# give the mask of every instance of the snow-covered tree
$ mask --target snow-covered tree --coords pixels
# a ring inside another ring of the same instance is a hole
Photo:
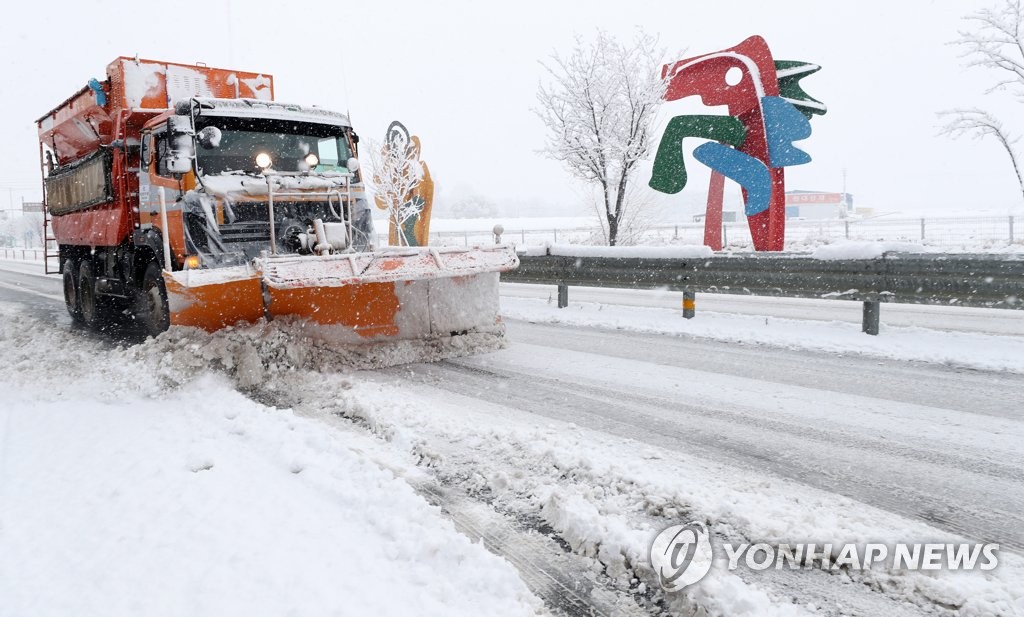
[[[454,218],[481,218],[498,216],[499,211],[496,205],[489,198],[477,193],[464,194],[453,202],[450,207],[450,215]]]
[[[985,93],[990,94],[1002,91],[1017,97],[1024,97],[1024,5],[1021,0],[1004,0],[997,7],[980,10],[964,19],[974,27],[959,32],[959,39],[953,43],[963,49],[962,57],[966,58],[968,67],[978,67],[994,70],[999,79]],[[1010,157],[1021,191],[1024,196],[1024,179],[1021,174],[1021,153],[1017,145],[1021,137],[1005,127],[1004,122],[988,111],[976,108],[957,108],[939,113],[947,120],[940,132],[955,138],[965,136],[980,139],[993,136]]]
[[[413,191],[423,178],[423,168],[420,162],[418,145],[410,139],[407,132],[389,130],[387,143],[382,144],[371,140],[368,147],[371,167],[373,171],[373,183],[377,205],[388,212],[391,225],[394,229],[390,237],[397,238],[400,245],[408,245],[408,239],[404,231],[406,223],[417,216],[422,210],[425,204],[423,200],[412,197]]]
[[[607,239],[610,246],[617,243],[621,226],[631,206],[629,188],[637,163],[649,153],[651,142],[651,124],[665,92],[665,83],[660,76],[663,51],[658,50],[656,38],[638,32],[631,43],[621,43],[607,33],[599,31],[591,43],[577,37],[576,46],[568,58],[553,54],[549,63],[541,63],[548,73],[548,81],[540,85],[538,93],[539,106],[535,111],[547,128],[547,141],[543,152],[549,157],[562,162],[573,176],[597,187],[602,197],[600,209],[607,223]]]
[[[9,212],[0,218],[0,246],[23,246],[27,248],[41,247],[43,236],[43,217],[41,213],[19,213]]]

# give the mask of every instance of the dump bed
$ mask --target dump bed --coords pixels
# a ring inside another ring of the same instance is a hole
[[[87,246],[114,246],[124,241],[137,221],[138,180],[131,175],[138,166],[138,149],[115,147],[119,143],[130,146],[139,144],[140,130],[146,122],[171,108],[177,101],[196,96],[273,100],[272,76],[256,73],[123,57],[119,57],[107,66],[105,78],[91,80],[78,92],[37,120],[39,139],[56,156],[45,180],[45,205],[53,220],[54,234],[60,244]]]
[[[196,65],[188,65],[124,57],[119,57],[107,66],[105,81],[93,79],[83,88],[37,121],[40,141],[53,148],[61,165],[80,159],[93,152],[102,144],[112,143],[120,116],[127,136],[134,137],[146,120],[170,108],[176,101],[195,96],[273,100],[273,81],[271,75]]]

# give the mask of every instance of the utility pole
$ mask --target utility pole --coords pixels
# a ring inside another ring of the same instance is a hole
[[[842,170],[842,195],[841,202],[843,206],[844,210],[844,215],[848,213],[849,209],[847,187],[847,168],[844,167]]]

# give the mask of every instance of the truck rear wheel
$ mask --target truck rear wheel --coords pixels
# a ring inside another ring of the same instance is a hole
[[[101,328],[109,317],[109,305],[101,298],[97,297],[95,286],[95,278],[90,261],[86,260],[80,264],[78,279],[77,294],[81,319],[86,326],[97,329]]]
[[[74,322],[81,322],[82,320],[78,282],[77,263],[71,259],[67,259],[64,264],[63,269],[63,288],[65,304],[69,314]]]
[[[166,292],[161,266],[155,261],[148,265],[143,276],[141,297],[138,306],[137,312],[147,334],[154,337],[169,328],[169,312]]]

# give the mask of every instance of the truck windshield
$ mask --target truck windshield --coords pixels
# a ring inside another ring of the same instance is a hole
[[[269,163],[270,169],[285,172],[310,171],[348,171],[345,165],[351,155],[345,135],[346,127],[275,120],[226,117],[199,117],[197,121],[197,131],[210,126],[217,127],[221,132],[220,143],[201,145],[197,149],[197,164],[201,175],[213,175],[231,172],[257,173]]]

